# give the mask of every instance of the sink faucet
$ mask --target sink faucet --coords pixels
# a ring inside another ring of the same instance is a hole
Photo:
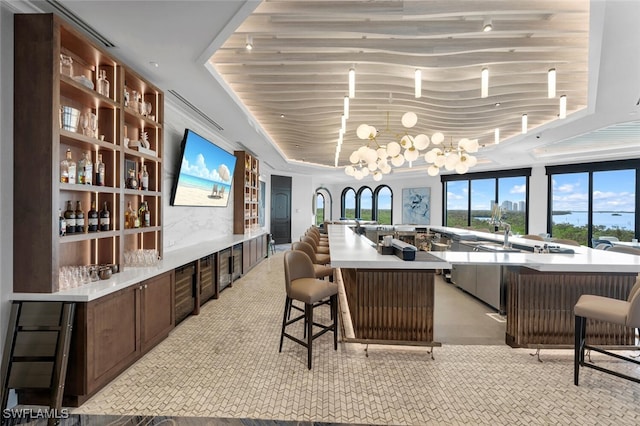
[[[504,248],[510,248],[509,238],[510,230],[511,232],[511,227],[508,223],[504,223],[503,221],[502,225],[503,224],[505,232],[504,233],[504,242],[503,244]]]
[[[499,206],[495,205],[492,212],[492,216],[489,223],[495,226],[496,232],[500,227],[504,227],[504,237],[503,248],[510,248],[511,246],[509,242],[509,235],[511,231],[511,226],[506,222],[503,219],[502,209]]]

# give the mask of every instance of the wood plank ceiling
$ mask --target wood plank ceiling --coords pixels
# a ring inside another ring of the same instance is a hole
[[[265,0],[209,60],[266,132],[288,158],[332,167],[336,163],[336,150],[345,97],[348,93],[348,70],[355,69],[355,96],[350,100],[344,140],[337,159],[338,167],[348,166],[350,153],[364,143],[356,135],[356,128],[364,122],[380,130],[378,142],[384,145],[405,130],[401,125],[401,116],[410,110],[418,115],[418,124],[409,130],[410,135],[444,133],[446,143],[456,142],[461,138],[478,139],[481,147],[478,156],[482,162],[482,147],[494,144],[495,129],[499,128],[500,140],[504,141],[521,133],[522,114],[527,114],[529,130],[559,118],[559,96],[566,95],[568,115],[587,106],[589,19],[589,2],[584,0],[515,1],[511,0],[345,1],[305,1]],[[549,99],[547,91],[548,70],[556,68],[557,86],[555,97]],[[489,69],[488,97],[481,97],[481,70]],[[414,96],[414,72],[421,69],[422,90],[420,99]],[[483,27],[489,20],[494,30],[484,33]],[[254,49],[245,49],[249,40]]]

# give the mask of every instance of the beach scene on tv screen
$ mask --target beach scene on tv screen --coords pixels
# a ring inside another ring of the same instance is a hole
[[[174,205],[203,206],[227,206],[231,190],[235,161],[235,157],[203,138],[193,133],[189,133],[185,146],[174,199]]]

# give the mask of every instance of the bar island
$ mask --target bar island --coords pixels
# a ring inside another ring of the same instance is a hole
[[[348,305],[348,319],[353,323],[354,341],[377,343],[416,344],[435,346],[439,343],[433,341],[434,278],[437,270],[450,269],[456,265],[499,265],[502,269],[506,302],[506,330],[505,343],[513,347],[557,347],[573,345],[573,307],[581,294],[593,294],[621,299],[626,299],[640,271],[640,256],[570,246],[574,253],[533,253],[533,247],[541,242],[514,237],[509,239],[517,250],[503,251],[499,249],[502,237],[498,235],[443,227],[430,227],[430,232],[445,235],[449,238],[496,244],[497,251],[473,251],[467,252],[445,251],[418,252],[414,261],[404,261],[393,255],[380,255],[373,242],[342,225],[329,225],[328,230],[331,253],[331,265],[338,269]],[[634,344],[633,330],[602,323],[589,326],[588,340],[599,345],[622,346]]]

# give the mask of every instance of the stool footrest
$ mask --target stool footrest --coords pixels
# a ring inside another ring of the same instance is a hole
[[[636,377],[625,374],[614,370],[608,369],[583,360],[580,362],[580,366],[586,367],[590,368],[622,378],[638,383],[640,383],[640,377]],[[620,360],[631,362],[635,364],[640,365],[640,361],[635,359],[618,354],[605,350],[600,347],[593,346],[584,344],[586,345],[583,346],[585,350],[589,350],[607,355]]]

